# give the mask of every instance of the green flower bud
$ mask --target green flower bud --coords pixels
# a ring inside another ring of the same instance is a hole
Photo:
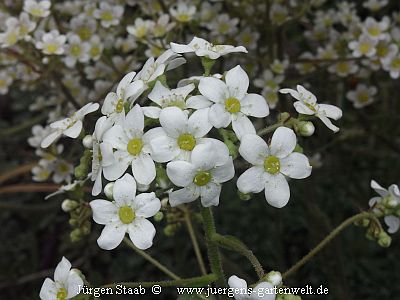
[[[164,215],[160,210],[159,212],[158,212],[153,216],[155,217],[153,217],[156,222],[159,222],[163,219]]]
[[[282,276],[280,272],[276,271],[271,271],[264,277],[266,281],[270,282],[272,285],[277,286],[281,284],[282,282]]]
[[[82,235],[81,230],[78,228],[77,228],[72,231],[71,230],[70,236],[71,242],[77,242],[81,239]]]
[[[391,238],[386,232],[382,231],[380,232],[378,239],[378,244],[382,247],[388,248],[391,244]]]
[[[81,180],[85,179],[88,175],[90,163],[91,163],[92,155],[91,151],[88,149],[87,148],[84,152],[84,153],[80,160],[80,164],[75,168],[75,176],[76,178]]]
[[[204,69],[204,74],[205,76],[209,76],[211,71],[211,69],[215,62],[215,60],[208,58],[210,57],[204,56],[202,57],[201,58],[201,62]]]
[[[309,121],[299,121],[294,127],[295,131],[300,135],[306,137],[308,137],[314,134],[315,130],[315,127],[313,123]]]
[[[237,193],[240,199],[244,201],[247,201],[251,199],[252,198],[252,194],[248,193],[250,194],[246,194],[239,191],[237,191]]]
[[[81,229],[81,231],[82,235],[86,235],[90,234],[91,230],[91,222],[89,221],[85,221],[82,226]]]
[[[171,225],[167,225],[164,229],[164,233],[165,235],[170,237],[174,235],[175,233],[175,226],[174,226],[170,224]]]
[[[74,200],[67,199],[63,201],[61,207],[64,212],[69,212],[73,210],[79,206],[79,204],[78,202]]]

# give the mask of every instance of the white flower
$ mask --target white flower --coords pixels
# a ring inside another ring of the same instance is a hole
[[[102,26],[106,28],[109,28],[110,26],[114,26],[119,24],[121,18],[124,12],[124,7],[119,5],[112,5],[112,7],[109,3],[105,2],[100,2],[100,4],[99,8],[94,10],[93,15],[96,19],[99,19]]]
[[[19,34],[19,38],[23,38],[27,39],[31,38],[27,35],[34,30],[36,26],[36,22],[30,20],[29,16],[27,13],[23,12],[19,14],[19,22],[18,26]]]
[[[50,134],[51,130],[49,126],[43,127],[40,125],[34,125],[31,130],[33,136],[28,138],[28,141],[29,145],[35,148],[38,148],[40,145],[43,139]]]
[[[42,35],[41,41],[36,42],[36,47],[37,49],[41,49],[44,54],[51,55],[60,55],[64,53],[64,47],[63,47],[66,41],[66,36],[62,35],[59,34],[58,30],[53,30],[49,32]]]
[[[35,17],[46,17],[50,15],[50,12],[51,2],[46,0],[41,1],[29,0],[25,0],[24,3],[23,10]]]
[[[369,36],[371,39],[376,40],[384,40],[389,38],[390,37],[388,33],[385,33],[388,29],[390,25],[390,21],[389,17],[386,16],[379,22],[375,20],[375,19],[371,17],[367,17],[362,26],[363,33]]]
[[[54,282],[51,278],[46,278],[41,288],[40,293],[40,300],[63,300],[70,299],[74,297],[79,293],[80,289],[83,285],[83,281],[76,271],[71,270],[71,263],[64,256],[57,266],[54,273]]]
[[[215,206],[219,205],[219,198],[221,190],[221,183],[225,182],[233,178],[234,174],[233,158],[229,156],[228,149],[224,150],[219,147],[215,147],[213,143],[199,144],[193,149],[190,162],[184,161],[175,161],[167,163],[167,174],[170,180],[177,186],[183,188],[169,193],[169,203],[174,207],[184,203],[188,203],[193,201],[200,197],[201,203],[204,207]]]
[[[264,281],[258,284],[253,288],[248,288],[247,282],[243,279],[239,278],[235,274],[228,279],[228,283],[229,287],[233,290],[234,295],[234,299],[239,300],[255,300],[259,299],[270,300],[275,300],[276,296],[274,292],[274,286],[269,282]]]
[[[283,74],[288,67],[289,65],[289,60],[287,59],[281,61],[277,59],[275,59],[270,66],[270,68],[274,73],[279,74]]]
[[[59,159],[55,160],[53,169],[54,173],[52,178],[55,183],[67,182],[67,183],[71,182],[73,171],[74,173],[74,166],[71,164],[62,159]]]
[[[54,166],[53,162],[48,160],[42,159],[41,159],[38,164],[39,165],[34,166],[31,171],[33,175],[32,179],[37,182],[42,182],[48,180],[53,170]]]
[[[206,143],[213,143],[217,147],[221,149],[217,151],[223,152],[227,150],[225,144],[218,140],[210,138],[203,137],[211,130],[212,126],[209,122],[208,117],[208,109],[201,109],[196,111],[188,118],[186,113],[177,107],[170,107],[162,110],[160,117],[160,123],[162,127],[150,130],[149,133],[158,130],[158,134],[150,141],[151,149],[151,153],[154,160],[158,162],[167,162],[173,160],[184,160],[189,161],[192,151],[196,145]]]
[[[41,148],[46,148],[62,135],[62,134],[71,138],[77,138],[81,131],[83,126],[82,121],[86,115],[97,110],[99,108],[99,104],[90,102],[74,113],[71,117],[51,123],[50,127],[56,131],[53,132],[45,138],[43,140],[41,143]]]
[[[160,16],[155,24],[150,28],[152,32],[155,37],[161,37],[165,35],[169,32],[175,27],[175,23],[173,22],[170,23],[170,17],[168,14],[164,14]]]
[[[386,189],[379,185],[375,180],[371,180],[371,186],[379,195],[379,197],[374,197],[369,200],[370,207],[372,207],[378,203],[380,203],[385,198],[387,202],[391,207],[395,207],[400,205],[400,191],[398,185],[393,184]],[[385,222],[389,228],[388,231],[390,233],[394,233],[398,231],[400,227],[400,218],[391,215],[383,217]]]
[[[296,146],[296,136],[293,130],[285,127],[279,127],[274,133],[272,137],[270,146],[260,137],[256,135],[250,134],[243,137],[239,148],[239,152],[244,159],[253,165],[250,169],[246,170],[238,179],[237,184],[238,189],[244,193],[258,193],[265,189],[265,197],[268,203],[273,206],[278,208],[282,208],[288,203],[290,196],[290,190],[285,176],[296,179],[302,179],[308,177],[311,173],[312,168],[309,164],[308,158],[304,155],[297,152],[293,152]]]
[[[182,1],[181,1],[176,4],[170,7],[169,11],[170,15],[178,21],[184,23],[190,22],[193,18],[196,12],[196,6],[192,5],[190,5]]]
[[[139,39],[141,39],[145,38],[155,25],[155,23],[151,20],[144,20],[141,18],[136,18],[135,21],[134,25],[131,25],[127,26],[127,32],[132,35]]]
[[[93,61],[97,61],[101,56],[104,47],[98,35],[94,35],[90,38],[89,42],[90,46],[89,53],[90,57]]]
[[[247,53],[246,47],[240,46],[236,47],[229,45],[214,45],[207,41],[201,38],[194,37],[190,43],[186,45],[173,43],[170,43],[172,51],[176,53],[189,53],[194,52],[198,56],[202,57],[205,56],[211,59],[216,59],[226,54],[236,52],[242,52]]]
[[[79,36],[75,34],[71,34],[68,38],[68,43],[65,50],[66,52],[66,56],[64,59],[65,63],[68,67],[73,68],[76,64],[77,61],[84,63],[84,62],[88,62],[90,58],[89,54],[90,46],[88,42],[82,42],[82,41]]]
[[[258,78],[254,80],[254,84],[256,87],[263,88],[267,88],[274,91],[278,91],[279,89],[279,84],[283,83],[284,77],[283,75],[278,75],[274,76],[274,75],[270,70],[266,69],[262,74],[262,78]]]
[[[376,50],[377,40],[373,39],[368,35],[364,34],[362,34],[357,41],[352,41],[349,43],[349,47],[353,52],[353,56],[358,58],[359,57],[363,56],[370,57],[374,56],[376,54]]]
[[[112,145],[106,142],[102,142],[103,136],[106,131],[111,128],[112,124],[111,120],[104,116],[99,118],[96,123],[92,141],[92,169],[91,180],[95,182],[93,186],[92,193],[93,196],[97,196],[101,192],[102,188],[102,179],[103,167],[107,167],[115,162],[115,159],[113,154]]]
[[[300,85],[297,85],[297,91],[292,89],[284,88],[286,89],[279,89],[280,93],[286,94],[289,93],[293,97],[298,100],[294,104],[296,111],[301,114],[308,115],[314,115],[320,119],[328,128],[335,132],[339,131],[339,128],[332,124],[329,118],[336,120],[340,119],[342,117],[342,113],[341,109],[333,105],[325,104],[318,104],[315,95],[310,92]]]
[[[364,7],[374,12],[378,11],[379,10],[383,7],[387,5],[388,4],[388,0],[366,0],[368,1],[363,1],[363,7]]]
[[[328,71],[337,75],[341,77],[346,77],[357,72],[359,69],[358,65],[352,61],[341,61],[339,62],[334,64],[328,67]]]
[[[133,244],[138,248],[143,250],[151,247],[156,231],[154,225],[146,219],[153,216],[161,209],[161,203],[154,193],[143,193],[136,196],[136,183],[133,177],[129,174],[125,174],[122,178],[116,181],[113,187],[113,202],[101,199],[97,199],[90,202],[93,213],[93,220],[97,223],[105,226],[100,236],[97,241],[100,248],[107,250],[111,250],[117,247],[123,239],[127,232]]]
[[[19,26],[18,18],[17,20],[15,17],[11,17],[7,19],[5,23],[6,25],[6,31],[1,33],[0,34],[0,43],[2,48],[6,48],[15,45],[18,41],[20,37],[19,34],[19,29],[18,24]]]
[[[171,89],[167,88],[162,84],[158,81],[157,81],[152,91],[147,97],[156,104],[162,108],[154,106],[143,107],[143,111],[146,116],[152,118],[159,118],[160,113],[163,108],[174,106],[182,109],[191,108],[196,108],[192,107],[186,103],[186,99],[190,92],[194,90],[195,86],[194,84],[189,84],[185,86],[179,87],[175,89]]]
[[[399,78],[400,74],[400,55],[398,54],[383,60],[383,69],[388,72],[389,72],[392,79],[396,79]]]
[[[348,91],[345,96],[351,101],[352,101],[355,108],[361,108],[370,104],[374,101],[373,97],[377,94],[377,89],[374,85],[369,87],[364,84],[358,84],[355,90]]]
[[[103,169],[105,178],[109,180],[115,180],[122,176],[127,169],[130,164],[131,166],[133,175],[138,183],[146,185],[151,183],[154,179],[156,175],[156,171],[154,162],[150,155],[150,147],[149,143],[153,136],[150,132],[143,134],[144,126],[144,116],[141,108],[139,105],[135,105],[129,112],[121,124],[116,124],[104,134],[103,141],[111,144],[115,150],[114,155],[116,160],[112,165],[108,166]]]
[[[239,18],[232,18],[230,15],[226,14],[220,14],[210,22],[207,24],[207,28],[211,31],[211,35],[216,36],[231,36],[237,32],[237,26],[239,22]]]
[[[115,122],[115,123],[120,124],[123,120],[125,116],[125,106],[127,102],[133,103],[137,98],[143,91],[145,87],[143,81],[139,80],[132,82],[132,81],[136,74],[136,72],[131,72],[126,74],[120,82],[117,87],[116,93],[112,92],[108,93],[106,97],[103,105],[101,110],[102,114],[107,116]]]
[[[247,90],[249,86],[249,78],[244,70],[239,65],[225,73],[225,82],[212,77],[206,77],[201,79],[198,88],[201,94],[216,104],[214,104],[210,107],[209,118],[212,125],[217,128],[226,127],[231,123],[234,131],[239,139],[245,134],[250,133],[255,133],[255,129],[248,116],[260,118],[266,117],[269,113],[269,109],[266,101],[261,95],[253,94],[248,94]]]

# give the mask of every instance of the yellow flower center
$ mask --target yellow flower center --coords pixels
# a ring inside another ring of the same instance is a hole
[[[181,134],[178,138],[178,146],[183,150],[188,151],[192,151],[193,149],[196,145],[196,140],[193,135],[189,134]]]
[[[64,163],[60,163],[57,167],[58,172],[61,173],[67,173],[69,171],[69,167],[68,165]]]
[[[378,44],[377,49],[377,56],[381,58],[382,58],[387,56],[389,52],[389,47],[388,49],[387,45],[382,44]]]
[[[279,158],[276,157],[271,155],[266,158],[264,162],[264,170],[269,173],[271,174],[275,174],[279,172],[280,170],[280,162]]]
[[[72,55],[76,57],[80,55],[81,53],[81,48],[80,46],[75,44],[76,45],[72,45],[70,51]]]
[[[190,16],[187,14],[181,14],[177,16],[176,19],[180,22],[185,23],[189,21],[190,21]]]
[[[360,52],[363,54],[365,54],[369,52],[371,48],[371,45],[368,43],[361,43],[359,47]]]
[[[131,207],[127,206],[123,206],[119,208],[118,214],[120,219],[123,224],[128,224],[132,223],[136,216],[134,211]]]
[[[372,27],[368,28],[368,32],[371,36],[375,36],[374,37],[379,35],[381,31],[380,32],[380,28],[375,26],[376,27]]]
[[[109,11],[105,11],[101,13],[101,20],[108,22],[113,20],[113,14]]]
[[[52,54],[56,52],[58,50],[59,46],[57,44],[53,43],[49,44],[45,47],[45,48],[48,53]]]
[[[58,300],[66,300],[67,298],[67,290],[65,288],[61,288],[57,291],[56,298]]]
[[[121,113],[122,112],[124,107],[124,103],[122,99],[119,99],[116,105],[115,111],[118,113]]]
[[[232,113],[236,113],[240,111],[241,107],[240,101],[237,98],[231,97],[225,100],[225,108],[228,112]]]
[[[367,102],[369,100],[369,96],[368,93],[364,92],[361,92],[358,96],[358,102],[363,103]]]
[[[135,138],[137,139],[131,139],[128,144],[127,147],[127,149],[128,153],[134,156],[138,155],[141,151],[143,147],[143,143],[141,139]]]
[[[100,48],[97,46],[95,46],[91,48],[89,52],[91,57],[97,57],[100,53]]]
[[[337,70],[341,73],[348,73],[349,69],[349,64],[346,62],[339,62],[337,65]]]
[[[6,40],[8,45],[13,45],[17,42],[18,38],[17,34],[13,31],[14,32],[11,32],[7,35]]]
[[[194,178],[193,182],[198,186],[202,186],[206,185],[210,181],[212,177],[210,172],[203,171],[199,171]]]
[[[77,32],[78,36],[83,40],[85,41],[90,39],[90,38],[92,34],[90,28],[86,27],[81,27]]]
[[[395,69],[399,69],[400,67],[400,58],[397,58],[393,59],[391,63],[391,67]]]

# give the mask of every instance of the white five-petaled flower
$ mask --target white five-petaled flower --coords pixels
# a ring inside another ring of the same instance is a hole
[[[275,300],[276,296],[274,292],[274,286],[269,282],[264,281],[259,283],[253,289],[249,289],[246,281],[240,278],[233,274],[228,280],[228,284],[231,289],[233,289],[234,295],[234,299],[239,300],[255,300],[259,299],[270,300]]]
[[[246,47],[240,46],[236,47],[229,45],[214,45],[207,41],[201,38],[194,37],[190,43],[186,45],[182,44],[171,43],[171,49],[176,53],[189,53],[194,52],[196,55],[201,57],[204,56],[208,57],[210,59],[216,59],[226,54],[236,52],[242,52],[247,53]]]
[[[157,81],[153,89],[148,96],[148,98],[160,107],[153,106],[143,107],[143,111],[146,116],[152,118],[159,118],[160,113],[163,108],[170,107],[172,106],[182,108],[180,109],[193,108],[187,102],[186,104],[186,99],[190,92],[194,90],[195,86],[194,84],[190,84],[174,89],[170,89],[164,86],[161,82]]]
[[[64,35],[60,35],[59,31],[57,30],[53,30],[51,31],[43,34],[41,40],[36,43],[36,48],[42,50],[43,53],[49,55],[62,55],[64,52],[64,45],[66,41],[66,36]]]
[[[76,271],[71,270],[71,263],[64,256],[57,266],[54,273],[54,282],[51,278],[46,278],[41,288],[39,296],[41,300],[63,300],[70,299],[74,297],[79,293],[80,289],[83,285],[83,281]]]
[[[377,50],[376,49],[377,41],[376,39],[372,39],[369,35],[363,34],[361,34],[357,41],[352,41],[348,44],[350,49],[353,51],[353,56],[358,58],[359,57],[364,56],[368,57],[372,57],[376,54]]]
[[[167,174],[170,180],[177,186],[183,188],[169,193],[169,203],[174,207],[184,203],[188,203],[193,201],[200,197],[201,203],[204,207],[216,206],[219,204],[219,200],[221,189],[221,183],[225,182],[233,178],[234,174],[234,168],[232,159],[229,155],[228,149],[223,149],[216,147],[211,143],[207,143],[198,145],[193,149],[190,162],[184,161],[175,161],[167,163]]]
[[[377,87],[373,86],[368,87],[367,85],[363,84],[358,84],[355,90],[347,91],[346,96],[353,104],[355,108],[361,108],[370,104],[374,101],[374,96],[375,96],[377,92]]]
[[[101,110],[102,114],[108,116],[111,120],[117,124],[121,124],[125,116],[125,105],[128,101],[128,99],[132,103],[137,99],[144,90],[144,84],[142,80],[132,81],[136,74],[136,72],[131,72],[126,74],[120,82],[117,87],[116,93],[112,92],[108,93],[106,97],[103,105]]]
[[[101,192],[102,188],[102,178],[103,168],[111,165],[116,162],[113,153],[112,145],[106,142],[102,142],[103,136],[106,131],[112,127],[112,121],[105,116],[103,116],[97,120],[94,131],[92,139],[92,169],[91,180],[95,182],[93,186],[92,193],[93,196],[97,196]]]
[[[124,12],[124,7],[119,5],[110,5],[109,3],[105,2],[100,2],[100,4],[99,8],[94,10],[93,15],[96,19],[99,19],[102,26],[108,29],[111,25],[112,26],[118,25]]]
[[[70,117],[51,123],[50,126],[54,131],[44,139],[41,143],[41,148],[46,148],[49,146],[58,138],[63,134],[71,138],[77,138],[81,131],[83,126],[82,121],[86,115],[97,110],[99,108],[99,104],[90,102],[81,108],[77,111]]]
[[[270,146],[259,136],[251,134],[243,136],[239,149],[239,152],[244,159],[253,165],[252,167],[247,170],[238,178],[237,185],[240,192],[247,193],[258,193],[265,189],[265,197],[268,203],[273,206],[278,208],[282,208],[288,203],[290,196],[290,190],[285,176],[296,179],[302,179],[308,177],[311,173],[312,168],[309,163],[308,158],[303,154],[297,152],[293,152],[296,146],[296,136],[293,130],[285,127],[279,127],[273,134]]]
[[[301,114],[308,115],[314,115],[320,119],[328,128],[335,132],[339,131],[339,128],[332,124],[332,123],[329,119],[339,120],[342,116],[342,112],[341,109],[333,105],[327,104],[318,104],[317,101],[316,96],[302,86],[297,84],[297,91],[293,89],[286,88],[278,90],[281,93],[286,94],[288,93],[297,100],[294,104],[296,111]]]
[[[148,132],[152,132],[158,129],[159,133],[150,141],[152,158],[156,161],[162,163],[174,160],[184,160],[189,161],[192,152],[197,144],[212,143],[222,152],[226,151],[226,147],[224,143],[218,140],[211,138],[205,138],[204,136],[211,130],[212,126],[208,119],[208,108],[195,111],[189,118],[185,112],[176,107],[169,107],[162,110],[159,120],[162,128],[152,129]]]
[[[33,16],[38,17],[46,17],[50,15],[50,12],[51,2],[47,0],[40,1],[30,0],[26,0],[24,1],[23,10],[25,11]]]
[[[101,199],[97,199],[90,202],[93,213],[93,220],[97,223],[105,226],[100,236],[97,241],[100,248],[107,250],[111,250],[117,247],[123,239],[127,232],[133,244],[138,248],[143,250],[151,248],[156,231],[154,225],[146,219],[153,216],[161,209],[161,203],[154,193],[144,193],[136,195],[136,182],[130,174],[125,174],[123,177],[115,182],[112,193],[114,201],[113,202]]]
[[[210,108],[209,117],[211,124],[217,128],[227,127],[231,123],[234,131],[239,139],[246,134],[255,133],[255,129],[248,116],[260,118],[266,117],[269,113],[269,108],[265,99],[261,95],[250,93],[248,95],[247,90],[249,86],[249,78],[245,71],[238,65],[226,73],[225,82],[221,80],[211,77],[205,77],[201,79],[198,88],[201,94],[214,103]]]
[[[371,180],[371,186],[379,195],[379,197],[374,197],[370,199],[369,204],[372,207],[378,203],[380,203],[385,198],[387,202],[393,208],[400,205],[400,191],[398,186],[394,184],[390,185],[388,189],[386,189],[379,185],[375,180]],[[387,226],[389,227],[388,230],[389,233],[394,233],[398,231],[400,227],[400,218],[396,216],[391,215],[383,217]]]
[[[129,112],[121,123],[122,124],[116,124],[104,134],[103,141],[111,144],[116,151],[114,152],[115,162],[108,166],[103,168],[104,175],[107,180],[115,180],[121,177],[125,172],[130,164],[131,165],[133,175],[138,183],[146,185],[150,184],[155,179],[156,171],[154,162],[150,155],[150,147],[149,143],[153,136],[157,134],[157,131],[148,132],[143,135],[144,125],[144,116],[141,108],[139,105],[135,105]]]

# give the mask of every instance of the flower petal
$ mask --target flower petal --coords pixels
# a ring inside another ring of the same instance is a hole
[[[231,122],[231,114],[226,111],[224,105],[218,103],[213,105],[212,105],[209,111],[209,119],[212,125],[217,128],[224,128],[228,126]]]
[[[179,137],[180,134],[187,132],[187,128],[188,120],[187,115],[180,109],[176,107],[167,107],[161,111],[159,119],[161,125],[168,135],[175,138]]]
[[[137,187],[135,179],[129,174],[125,174],[124,176],[116,181],[113,188],[113,197],[119,207],[120,206],[130,205],[135,197],[136,193],[136,189]]]
[[[394,216],[385,216],[384,219],[385,222],[389,228],[388,227],[388,232],[392,234],[397,232],[399,230],[400,226],[400,220],[398,217]]]
[[[137,133],[142,133],[144,128],[144,116],[141,108],[137,103],[129,112],[126,116],[123,126],[125,131],[126,132],[130,134],[130,137],[135,137],[139,134]]]
[[[218,183],[222,183],[228,181],[234,177],[235,171],[233,163],[232,157],[229,157],[228,161],[226,163],[211,170],[212,178],[214,182]]]
[[[148,249],[152,246],[154,237],[156,233],[156,229],[152,223],[146,219],[140,218],[136,218],[128,227],[128,233],[131,240],[134,245],[138,248],[142,250]]]
[[[209,121],[209,110],[210,109],[206,108],[204,109],[200,109],[196,111],[189,117],[188,122],[188,132],[192,134],[193,136],[197,138],[205,136],[212,128],[213,126]]]
[[[237,65],[237,66],[233,68],[226,73],[225,80],[227,86],[230,94],[230,97],[234,97],[240,100],[244,97],[248,89],[249,85],[249,78],[245,71],[242,69],[240,65]]]
[[[312,110],[302,102],[301,101],[297,101],[293,104],[296,111],[301,114],[308,115],[314,115],[315,113],[316,112]]]
[[[263,165],[265,158],[269,155],[269,151],[267,143],[259,136],[255,134],[247,134],[242,137],[239,149],[238,150],[241,156],[247,161],[253,165]]]
[[[342,110],[339,108],[333,105],[325,104],[319,104],[319,111],[323,111],[326,117],[336,120],[340,119],[342,116]]]
[[[297,140],[296,135],[292,129],[285,127],[279,127],[274,133],[271,140],[270,149],[271,155],[281,158],[288,156],[289,154],[293,152],[293,151],[296,146]]]
[[[103,141],[106,142],[110,143],[113,147],[113,148],[121,150],[125,150],[127,149],[127,145],[129,141],[128,137],[126,136],[125,132],[122,127],[123,126],[117,125],[115,125],[107,131],[105,133],[103,137]]]
[[[277,208],[281,208],[285,206],[288,202],[290,197],[290,191],[289,186],[285,177],[280,173],[272,175],[264,172],[264,176],[266,180],[265,185],[265,197],[268,203],[272,206]]]
[[[208,99],[216,103],[221,103],[226,99],[229,97],[228,89],[226,84],[222,81],[218,79],[211,77],[204,77],[206,78],[201,78],[201,79],[198,86],[200,93]]]
[[[39,295],[41,300],[52,300],[56,297],[57,291],[57,287],[54,281],[49,278],[46,278],[41,288],[40,293]]]
[[[82,130],[82,127],[83,125],[81,120],[78,120],[70,127],[63,132],[63,134],[71,138],[77,138]]]
[[[268,116],[269,114],[269,108],[266,99],[260,95],[256,94],[247,94],[241,101],[241,112],[245,114],[246,115],[253,116],[258,118],[262,118]]]
[[[111,250],[116,248],[122,241],[125,235],[126,231],[126,226],[121,224],[120,222],[115,222],[113,223],[107,224],[102,231],[100,236],[97,240],[99,247],[105,250]]]
[[[55,282],[67,283],[68,275],[71,268],[71,264],[68,259],[67,260],[64,256],[61,261],[58,264],[55,270],[54,277]]]
[[[155,179],[156,175],[156,171],[154,162],[151,157],[150,154],[142,153],[142,154],[135,158],[132,162],[132,172],[134,176],[138,183],[145,185],[149,184]]]
[[[280,171],[285,175],[291,178],[298,179],[302,179],[310,176],[312,168],[309,163],[308,158],[304,154],[293,152],[286,157],[280,159]]]
[[[116,221],[118,217],[117,215],[118,213],[116,205],[111,202],[111,201],[101,199],[97,199],[90,202],[90,206],[92,210],[93,218],[94,221],[98,224],[105,225],[108,223]]]
[[[238,113],[236,117],[232,119],[232,128],[239,140],[245,135],[250,134],[256,134],[256,131],[254,126],[247,116],[241,113]]]
[[[186,102],[186,106],[187,108],[198,109],[209,107],[214,103],[209,100],[204,96],[200,95],[196,95],[188,98]]]
[[[176,185],[181,187],[185,187],[191,184],[195,175],[196,171],[195,167],[191,163],[184,161],[174,161],[167,164],[167,170],[166,168],[167,175],[172,182]]]
[[[133,209],[135,210],[136,216],[144,218],[148,218],[153,216],[159,211],[161,207],[161,203],[159,199],[156,197],[154,192],[150,192],[152,193],[143,193],[136,196],[133,202]]]
[[[69,274],[67,282],[68,282],[67,287],[67,298],[69,299],[74,297],[79,294],[80,290],[83,286],[83,281],[81,277],[74,271],[70,271]]]
[[[333,124],[326,116],[322,115],[318,115],[318,118],[331,130],[336,133],[337,131],[338,133],[339,129],[337,126],[333,125]]]
[[[217,162],[216,157],[217,159],[216,152],[215,154],[216,149],[212,143],[205,143],[207,144],[202,144],[198,145],[192,150],[191,161],[194,167],[198,170],[210,170],[215,167]]]
[[[181,204],[185,203],[189,203],[195,201],[200,195],[200,189],[198,188],[193,184],[190,185],[186,187],[169,193],[169,202],[172,207],[175,207]]]
[[[221,185],[217,183],[211,182],[206,185],[202,187],[201,188],[200,197],[201,195],[201,202],[202,206],[207,207],[214,206],[218,206],[219,202],[219,199],[221,191]]]
[[[265,187],[265,181],[264,172],[265,174],[263,167],[259,166],[253,166],[247,170],[238,178],[237,182],[237,186],[240,192],[245,193],[258,193],[262,191]]]
[[[108,180],[111,181],[117,180],[119,178],[123,175],[128,167],[131,163],[131,160],[129,156],[126,151],[116,150],[118,151],[114,152],[115,158],[115,162],[112,164],[103,168],[104,177]]]

